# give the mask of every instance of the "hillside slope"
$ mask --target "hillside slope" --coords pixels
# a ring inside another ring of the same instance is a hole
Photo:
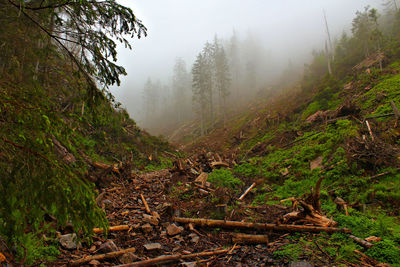
[[[257,185],[246,198],[246,204],[257,206],[285,205],[291,203],[296,206],[318,182],[322,180],[320,199],[323,213],[337,221],[340,226],[350,228],[355,236],[362,238],[377,236],[383,239],[373,247],[365,250],[366,254],[379,261],[389,263],[396,267],[400,262],[400,223],[399,218],[400,196],[400,133],[394,105],[400,108],[400,64],[396,61],[382,69],[370,67],[350,73],[344,79],[336,80],[328,75],[318,84],[318,90],[311,92],[298,88],[281,91],[250,105],[248,110],[231,119],[225,128],[216,128],[207,135],[196,140],[185,147],[189,154],[196,155],[213,151],[232,163],[224,173],[214,170],[209,176],[224,179],[231,176],[239,178],[244,182],[244,186],[240,186],[242,192],[255,181]],[[301,259],[307,259],[317,264],[328,264],[314,259],[312,253],[304,249],[319,250],[318,243],[331,260],[329,264],[350,262],[357,263],[357,256],[353,251],[363,249],[359,245],[344,235],[335,234],[328,238],[324,236],[295,236],[294,242],[282,247],[274,255],[290,261]],[[238,209],[237,203],[228,201],[218,204],[227,204],[233,210]],[[212,217],[216,214],[205,212]],[[342,209],[345,202],[346,210]]]

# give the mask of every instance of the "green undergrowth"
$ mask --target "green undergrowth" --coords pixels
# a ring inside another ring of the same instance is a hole
[[[366,128],[356,120],[341,119],[329,124],[305,125],[304,119],[319,110],[334,110],[344,101],[347,92],[342,92],[343,85],[353,81],[355,85],[352,93],[357,95],[353,102],[361,109],[361,116],[378,115],[392,113],[391,100],[400,106],[400,75],[396,74],[396,63],[383,70],[371,69],[371,74],[361,73],[352,77],[347,77],[341,82],[326,79],[321,80],[319,91],[308,105],[304,105],[298,114],[293,114],[293,120],[268,128],[241,144],[241,151],[245,151],[260,143],[266,144],[259,156],[252,156],[232,169],[234,175],[244,180],[260,178],[266,182],[254,189],[253,205],[272,204],[291,205],[290,202],[279,202],[283,199],[305,196],[322,176],[321,201],[323,212],[339,223],[339,227],[349,227],[355,236],[362,238],[374,236],[383,238],[370,249],[363,249],[345,234],[335,234],[331,235],[321,234],[310,238],[306,235],[294,235],[291,243],[283,246],[274,253],[274,257],[291,261],[305,259],[314,260],[308,251],[313,251],[322,258],[329,255],[331,261],[341,264],[348,262],[357,263],[355,249],[359,250],[379,261],[388,263],[400,267],[400,223],[399,219],[400,201],[400,173],[397,166],[392,166],[388,163],[373,169],[354,159],[349,151],[349,143],[366,132]],[[381,140],[392,146],[399,143],[397,131],[392,130],[386,134],[379,133],[379,128],[373,128]],[[298,137],[293,139],[289,145],[274,143],[274,137],[279,137],[290,131],[300,133]],[[345,215],[343,210],[339,210],[334,202],[335,197],[343,198],[347,203],[354,204],[354,208],[349,207],[349,216]],[[384,122],[383,127],[389,127],[386,122],[393,123],[393,118],[376,119],[376,123]],[[314,169],[310,169],[310,164],[321,158],[321,164]],[[382,176],[372,177],[380,173],[386,173]]]
[[[237,188],[243,185],[243,182],[238,178],[234,176],[230,170],[224,169],[216,169],[208,176],[208,181],[218,187],[226,187],[233,188],[231,189]]]

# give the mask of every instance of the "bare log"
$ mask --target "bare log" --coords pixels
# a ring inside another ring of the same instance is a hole
[[[224,250],[219,250],[206,252],[196,253],[185,255],[177,254],[173,255],[163,256],[147,260],[140,261],[121,265],[116,266],[119,267],[126,267],[145,266],[156,266],[154,265],[169,263],[177,261],[181,259],[195,258],[198,257],[210,256],[219,254],[223,254],[229,252],[229,249],[222,249]]]
[[[101,260],[105,259],[114,258],[122,255],[126,253],[130,252],[134,253],[136,250],[136,248],[129,248],[123,250],[112,252],[90,256],[85,257],[71,262],[68,264],[71,266],[78,266],[84,264],[93,260]]]
[[[349,235],[349,238],[353,239],[355,242],[366,248],[370,248],[374,246],[375,245],[365,240],[360,238],[353,235]]]
[[[230,233],[229,235],[231,236],[232,240],[233,243],[246,244],[267,244],[269,239],[267,235],[254,235],[239,233]]]
[[[119,225],[117,226],[113,226],[109,227],[108,232],[115,231],[122,231],[129,230],[130,226],[128,225]],[[93,232],[97,234],[105,232],[103,228],[95,228],[94,227]]]
[[[253,183],[239,198],[238,200],[243,200],[243,199],[252,189],[253,188],[256,186],[256,183]]]
[[[143,195],[144,194],[140,194],[140,196],[145,207],[146,212],[151,215],[151,211],[146,200]]]
[[[244,228],[258,230],[262,230],[266,231],[268,230],[275,231],[298,232],[326,232],[331,233],[336,232],[351,233],[351,230],[346,228],[325,227],[315,226],[296,225],[278,224],[256,223],[232,221],[217,220],[205,219],[194,219],[190,218],[174,217],[172,220],[179,223],[191,223],[197,225],[209,227],[215,227],[238,228]]]

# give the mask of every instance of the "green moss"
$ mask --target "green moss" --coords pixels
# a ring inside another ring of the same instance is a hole
[[[236,188],[243,185],[243,182],[239,179],[233,176],[232,172],[230,170],[222,169],[216,169],[209,175],[208,180],[210,182],[219,187],[223,187]]]

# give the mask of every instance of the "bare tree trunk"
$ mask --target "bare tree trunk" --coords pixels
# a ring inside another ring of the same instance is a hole
[[[330,54],[332,58],[333,61],[334,59],[334,50],[330,34],[328,25],[326,15],[325,10],[323,10],[325,25],[328,37],[329,43]]]
[[[330,75],[332,74],[331,61],[330,52],[329,54],[327,43],[325,40],[325,50],[327,61],[328,67],[328,71]]]

